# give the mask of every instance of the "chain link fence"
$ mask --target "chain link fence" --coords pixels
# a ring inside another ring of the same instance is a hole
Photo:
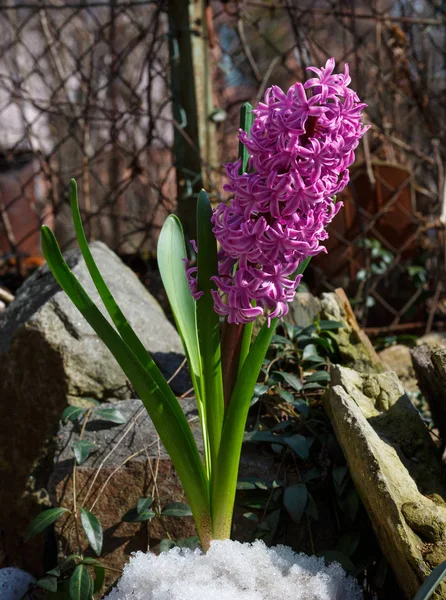
[[[205,183],[215,201],[224,200],[222,161],[236,158],[239,108],[246,101],[256,104],[273,82],[284,88],[304,78],[307,65],[321,65],[333,55],[341,66],[348,61],[355,89],[368,106],[365,119],[373,126],[360,148],[349,186],[342,198],[345,206],[331,226],[328,254],[315,259],[308,279],[316,292],[342,285],[347,289],[361,322],[380,331],[440,326],[446,314],[443,298],[444,264],[444,174],[446,130],[446,6],[436,0],[389,0],[341,1],[249,0],[228,2],[199,0],[78,2],[29,3],[7,0],[0,9],[0,270],[10,260],[21,266],[38,253],[38,228],[42,221],[53,225],[65,248],[73,239],[67,202],[69,177],[78,179],[82,210],[90,239],[101,239],[121,254],[152,257],[159,229],[166,215],[176,209],[193,235],[193,204],[196,191]]]

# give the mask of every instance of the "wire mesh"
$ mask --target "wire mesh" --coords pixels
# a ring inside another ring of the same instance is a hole
[[[221,162],[236,158],[239,108],[246,101],[256,104],[272,83],[285,88],[304,77],[308,65],[321,65],[333,55],[340,66],[348,61],[355,90],[368,105],[365,118],[373,126],[360,148],[349,186],[341,198],[345,206],[331,226],[328,254],[314,260],[312,289],[320,291],[342,285],[347,289],[362,324],[396,329],[426,322],[428,329],[443,319],[444,235],[444,183],[446,107],[443,100],[446,89],[446,8],[435,0],[385,0],[343,1],[243,0],[233,2],[194,0],[203,12],[182,31],[172,31],[172,13],[178,2],[122,0],[37,3],[6,0],[0,8],[0,267],[10,259],[21,264],[38,254],[38,228],[43,221],[52,225],[65,248],[74,239],[67,207],[67,188],[70,177],[78,178],[82,210],[90,239],[101,239],[121,254],[153,255],[159,228],[167,214],[176,209],[180,184],[180,204],[193,194],[202,174],[215,200],[226,200]],[[194,107],[182,105],[176,94],[178,71],[172,70],[172,55],[181,47],[181,34],[202,38],[207,72],[194,54],[195,68],[190,74],[192,106],[201,107],[196,135],[188,131]],[[177,135],[183,139],[181,154],[199,156],[198,166],[181,168]],[[212,102],[201,103],[200,87],[207,76],[212,82]],[[203,153],[203,143],[217,151]]]

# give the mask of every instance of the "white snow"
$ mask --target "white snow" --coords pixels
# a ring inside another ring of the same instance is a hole
[[[296,553],[284,546],[269,548],[261,541],[247,544],[227,540],[212,542],[211,547],[205,555],[201,551],[175,548],[158,556],[150,553],[136,552],[126,566],[121,579],[105,600],[362,600],[362,593],[356,581],[347,576],[339,564],[335,563],[325,566],[324,559]]]

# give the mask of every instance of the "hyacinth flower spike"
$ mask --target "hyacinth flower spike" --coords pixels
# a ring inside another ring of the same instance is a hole
[[[46,227],[42,228],[42,246],[49,266],[58,282],[113,354],[140,396],[177,471],[193,513],[202,547],[206,550],[212,540],[230,538],[239,462],[246,420],[258,375],[279,319],[286,315],[303,273],[311,257],[325,250],[321,244],[327,237],[326,227],[342,206],[333,199],[349,182],[348,168],[354,160],[354,152],[367,129],[361,122],[362,105],[354,91],[349,88],[350,78],[347,65],[341,74],[334,73],[334,59],[330,59],[322,69],[310,68],[315,75],[304,84],[296,83],[285,93],[275,85],[267,90],[264,101],[253,111],[249,104],[242,107],[238,160],[225,166],[231,200],[212,209],[206,192],[202,191],[197,199],[197,241],[191,243],[198,262],[194,266],[188,257],[181,223],[173,214],[166,219],[158,243],[158,264],[187,359],[195,394],[203,438],[203,458],[199,451],[179,402],[115,302],[92,257],[81,225],[75,181],[71,185],[71,206],[79,245],[92,278],[115,327],[109,323],[90,299],[65,262],[52,232]],[[251,337],[253,321],[262,316],[265,321],[254,341]]]

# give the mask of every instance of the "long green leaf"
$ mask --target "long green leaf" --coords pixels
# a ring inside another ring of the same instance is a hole
[[[101,555],[103,542],[103,534],[102,527],[97,517],[86,509],[81,507],[80,510],[81,522],[86,536],[90,545],[96,554],[99,556]]]
[[[87,569],[84,565],[80,564],[75,569],[70,579],[69,588],[69,595],[71,600],[91,600],[93,591],[93,582],[89,574]]]
[[[253,107],[249,102],[245,102],[242,106],[240,110],[240,128],[244,131],[249,134],[251,128],[253,123],[253,115],[252,111]],[[242,142],[239,142],[239,156],[242,160],[240,171],[240,175],[246,172],[247,165],[249,157],[248,151]]]
[[[212,208],[207,194],[203,189],[198,196],[197,209],[198,275],[197,279],[198,289],[204,292],[203,296],[196,302],[197,318],[197,325],[201,363],[201,371],[202,393],[208,430],[211,465],[216,463],[220,443],[224,414],[224,403],[221,358],[219,317],[214,310],[211,289],[216,289],[216,285],[211,281],[211,277],[217,274],[218,265],[217,258],[217,246],[215,237],[212,231]]]
[[[246,323],[244,327],[239,360],[238,373],[240,373],[250,348],[254,322]],[[251,128],[253,124],[254,116],[252,112],[253,107],[248,101],[242,105],[240,112],[240,128],[249,135]],[[240,174],[245,173],[249,157],[249,153],[243,143],[239,141],[239,157],[242,160],[240,170]]]
[[[182,339],[185,351],[189,359],[192,373],[198,378],[200,374],[200,358],[198,346],[195,300],[192,297],[188,284],[184,262],[187,256],[182,227],[178,218],[174,215],[170,215],[166,220],[161,231],[158,243],[157,252],[158,264],[163,284],[168,297],[179,333]]]
[[[27,531],[25,535],[25,539],[27,540],[44,531],[48,527],[52,524],[63,514],[70,511],[65,508],[60,507],[45,510],[34,518],[30,524]]]
[[[425,580],[422,585],[419,589],[414,598],[414,600],[428,600],[445,577],[446,575],[446,561],[434,568],[430,574]]]
[[[174,394],[168,385],[161,387],[149,371],[145,369],[139,360],[94,304],[77,279],[71,272],[61,253],[56,240],[50,229],[44,226],[42,230],[42,246],[45,257],[55,278],[87,321],[109,349],[141,398],[167,451],[170,456],[184,487],[186,495],[192,508],[202,540],[206,545],[209,532],[209,486],[198,449],[186,418]]]
[[[202,399],[201,362],[198,339],[197,326],[196,305],[191,293],[187,278],[184,261],[187,257],[183,231],[180,220],[175,216],[171,214],[166,220],[162,228],[158,242],[157,253],[158,265],[163,283],[183,345],[187,359],[195,392],[202,432],[207,477],[209,478],[210,472],[211,458],[206,416],[206,406]]]
[[[70,187],[70,201],[73,220],[76,235],[81,252],[91,277],[105,307],[120,335],[136,356],[143,366],[145,368],[150,371],[152,376],[163,390],[167,384],[164,377],[127,320],[114,298],[103,278],[97,266],[90,250],[86,236],[83,227],[79,207],[76,181],[71,178]]]
[[[257,379],[265,356],[276,328],[278,319],[274,318],[270,326],[265,322],[254,342],[237,379],[231,398],[225,420],[218,459],[217,468],[213,478],[212,497],[213,531],[215,539],[224,539],[230,536],[233,509],[241,450],[247,416]]]

